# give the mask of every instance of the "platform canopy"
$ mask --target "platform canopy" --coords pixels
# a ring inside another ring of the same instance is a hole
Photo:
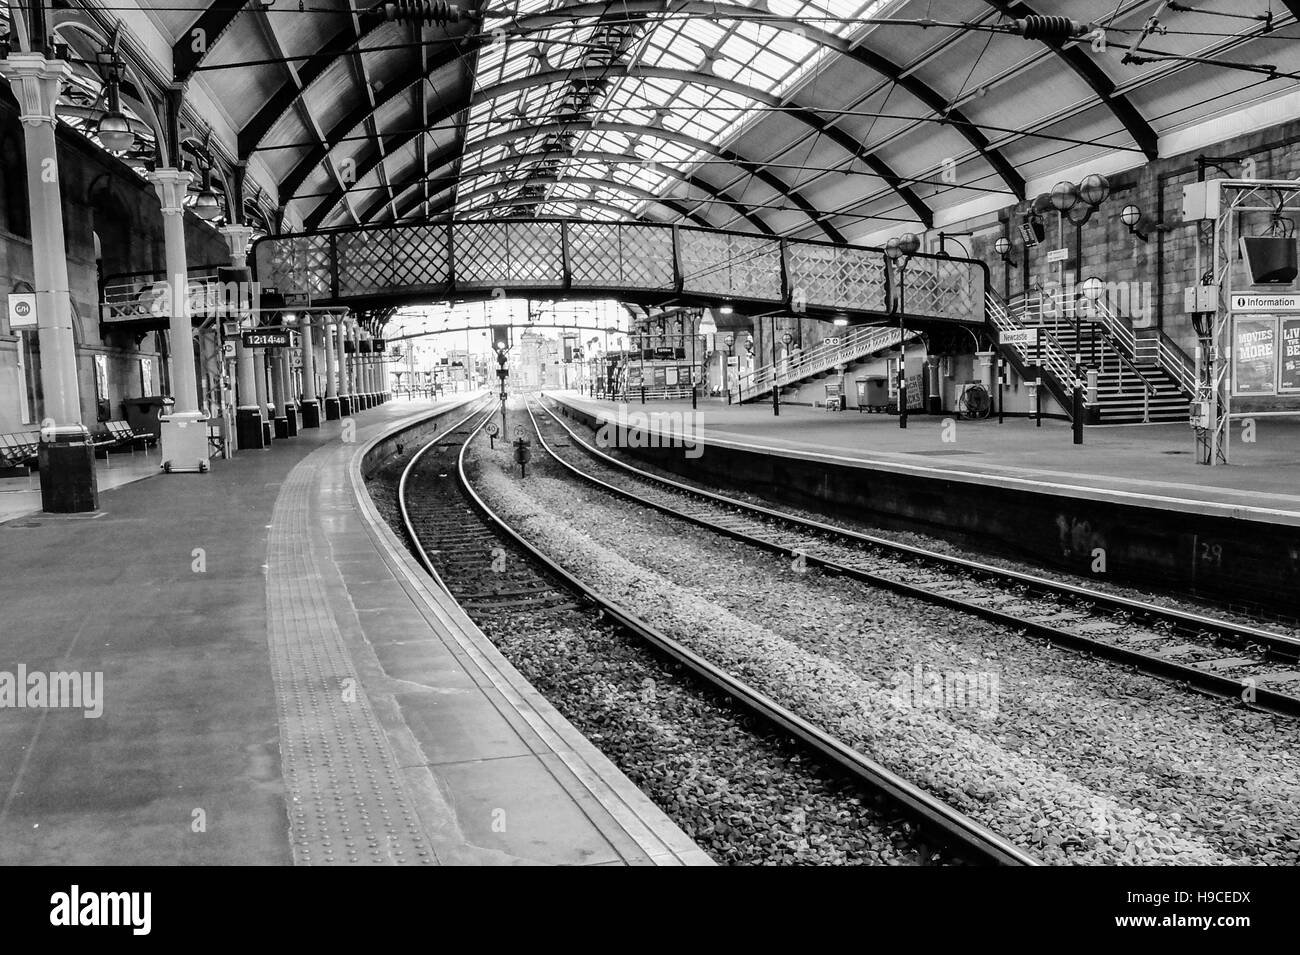
[[[184,82],[191,126],[209,126],[218,153],[247,166],[250,183],[297,229],[510,215],[675,222],[803,238],[872,241],[998,209],[1094,170],[1109,174],[1295,115],[1296,71],[1300,69],[1300,0],[1028,0],[746,0],[742,2],[515,0],[379,3],[367,0],[180,0],[139,7],[93,0],[85,4],[104,24],[121,18],[129,55],[155,61],[141,75]]]

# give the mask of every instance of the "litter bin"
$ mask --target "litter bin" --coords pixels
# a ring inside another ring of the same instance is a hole
[[[153,435],[155,439],[161,439],[161,428],[160,415],[169,414],[174,406],[174,399],[169,396],[147,396],[124,399],[123,404],[126,412],[128,425],[138,434],[148,433]]]
[[[884,412],[889,404],[887,380],[884,376],[872,376],[863,378],[855,378],[859,413],[865,410],[871,412]]]
[[[93,440],[88,430],[80,424],[43,429],[38,449],[38,460],[41,477],[42,509],[52,513],[76,513],[96,510],[98,505],[97,479],[95,470]]]

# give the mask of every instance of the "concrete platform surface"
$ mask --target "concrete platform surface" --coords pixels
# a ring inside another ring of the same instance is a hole
[[[1183,424],[1094,427],[1085,429],[1084,445],[1073,445],[1070,423],[1045,419],[1039,428],[1029,419],[968,421],[945,416],[911,415],[906,429],[900,429],[896,415],[830,411],[786,404],[775,417],[770,402],[729,406],[715,399],[701,400],[694,420],[689,401],[613,402],[555,390],[547,394],[610,420],[643,412],[671,415],[660,420],[667,434],[686,425],[704,443],[731,444],[770,449],[777,453],[978,483],[996,480],[999,486],[1148,507],[1288,524],[1300,524],[1300,419],[1256,418],[1253,442],[1245,443],[1240,423],[1233,430],[1230,465],[1211,467],[1196,463],[1193,431]]]
[[[460,400],[393,402],[223,462],[207,475],[161,475],[105,491],[96,515],[29,515],[0,526],[0,864],[707,863],[701,851],[521,679],[442,591],[434,591],[369,503],[356,468],[370,440],[439,411],[463,416]],[[42,708],[31,687],[75,671],[84,687],[62,676],[63,706]]]
[[[161,454],[157,447],[137,450],[133,453],[116,453],[96,461],[97,482],[100,493],[160,474]],[[39,473],[34,471],[27,477],[0,478],[0,523],[30,514],[41,513],[42,505]]]

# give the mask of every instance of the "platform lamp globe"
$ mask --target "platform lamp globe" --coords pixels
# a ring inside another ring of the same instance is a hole
[[[111,152],[120,153],[129,150],[135,141],[135,135],[127,118],[121,108],[120,97],[120,76],[118,70],[118,63],[114,63],[107,80],[106,89],[107,108],[96,125],[96,134],[103,146]]]

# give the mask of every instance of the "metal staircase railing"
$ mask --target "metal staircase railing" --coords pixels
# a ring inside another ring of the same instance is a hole
[[[1060,402],[1065,403],[1068,413],[1069,407],[1068,397],[1074,377],[1074,361],[1057,339],[1050,329],[1043,325],[1026,321],[991,291],[986,293],[986,313],[990,322],[999,333],[1034,327],[1038,328],[1038,344],[1031,349],[1027,346],[998,344],[1001,351],[1011,350],[1025,367],[1039,366],[1049,378],[1049,385]]]
[[[775,365],[769,364],[740,376],[731,390],[734,402],[743,403],[771,392],[774,381],[777,388],[793,384],[840,365],[856,361],[875,352],[898,345],[900,338],[899,329],[868,326],[854,329],[832,345],[825,343]],[[916,338],[916,333],[909,333],[908,339]]]
[[[1098,371],[1107,373],[1107,356],[1114,356],[1118,387],[1123,392],[1127,389],[1126,374],[1136,380],[1142,399],[1142,421],[1150,422],[1150,403],[1158,390],[1155,384],[1136,364],[1135,339],[1131,323],[1114,313],[1103,302],[1088,302],[1084,307],[1088,308],[1086,321],[1096,324],[1101,329],[1102,345]],[[1061,333],[1074,333],[1074,302],[1057,303],[1057,308],[1050,313],[1045,309],[1043,296],[1021,296],[1021,321],[1028,327],[1037,327],[1052,338],[1063,354],[1066,350],[1057,336]],[[1076,336],[1075,344],[1076,354],[1083,346]],[[1066,356],[1071,368],[1075,363]],[[1081,311],[1079,316],[1082,320],[1085,314]]]

